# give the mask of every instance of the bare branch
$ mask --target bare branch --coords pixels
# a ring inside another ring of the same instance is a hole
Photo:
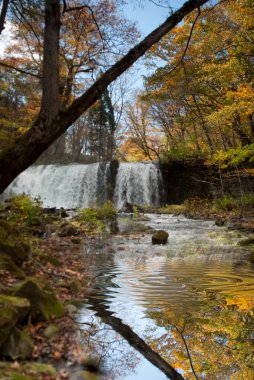
[[[39,75],[22,69],[16,67],[1,61],[0,62],[0,66],[2,66],[12,70],[14,70],[23,74],[28,75],[39,78],[40,79],[43,77]]]
[[[180,335],[185,347],[189,362],[193,373],[196,380],[198,380],[199,379],[195,371],[192,359],[190,353],[189,348],[186,341],[184,334],[185,326],[180,330],[177,326],[173,325],[172,325],[176,330],[179,334]]]
[[[95,24],[101,39],[103,42],[103,38],[104,39],[100,30],[100,28],[98,24],[92,8],[88,5],[79,6],[68,8],[65,0],[63,0],[64,6],[63,10],[63,14],[67,12],[75,11],[79,10],[88,9]]]
[[[186,54],[192,37],[193,31],[198,19],[201,14],[201,11],[199,6],[198,9],[198,13],[192,25],[189,36],[187,42],[187,43],[181,58],[177,63],[168,73],[169,74],[173,72],[183,61]]]
[[[28,20],[23,11],[22,13],[14,1],[13,4],[13,6],[18,15],[17,16],[18,20],[19,19],[21,23],[23,18],[24,24],[24,25],[28,31],[32,31],[32,32],[37,40],[39,46],[42,46],[41,42],[38,35],[35,30],[33,26]]]
[[[9,0],[3,0],[3,3],[0,16],[0,34],[1,34],[5,27],[4,26],[5,21],[8,8],[9,2]]]

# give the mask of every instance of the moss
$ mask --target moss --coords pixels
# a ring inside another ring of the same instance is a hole
[[[81,244],[81,239],[77,237],[72,237],[71,240],[72,243],[75,244]]]
[[[19,359],[26,359],[31,357],[34,345],[32,340],[27,333],[15,327],[3,346],[1,350],[3,355],[7,357],[9,357],[14,360]]]
[[[28,375],[26,375],[20,374],[16,372],[12,372],[10,375],[11,380],[36,380],[35,378]]]
[[[254,238],[247,238],[249,239],[245,239],[238,242],[237,245],[241,246],[245,247],[243,246],[247,246],[254,245]]]
[[[18,265],[22,265],[20,264],[27,259],[30,253],[30,246],[24,242],[22,237],[18,230],[11,225],[11,224],[4,221],[0,219],[0,255],[4,254],[10,256],[14,263]]]
[[[48,255],[43,255],[42,258],[42,260],[44,260],[49,263],[57,267],[63,266],[62,265],[62,263],[56,258],[52,256]]]
[[[19,318],[19,315],[17,310],[12,307],[8,306],[9,307],[1,307],[0,320],[0,347],[2,347],[5,342],[8,338],[15,326]]]
[[[34,318],[39,317],[48,320],[53,316],[60,317],[64,314],[64,307],[57,298],[55,294],[49,286],[44,282],[35,278],[27,278],[19,287],[14,294],[23,297],[28,298],[31,304],[32,309],[31,313]]]
[[[52,365],[41,363],[37,363],[33,362],[35,363],[28,363],[24,364],[23,368],[25,371],[28,370],[34,372],[38,374],[49,374],[53,376],[57,374],[56,370],[55,369]]]
[[[162,214],[180,214],[186,212],[187,208],[184,204],[180,205],[177,205],[173,204],[171,205],[167,205],[158,209],[158,212]]]
[[[99,380],[101,377],[94,373],[87,371],[77,371],[72,374],[72,380]]]
[[[12,308],[16,310],[18,314],[18,322],[22,322],[29,312],[31,307],[31,305],[28,299],[27,298],[8,296],[4,295],[0,295],[0,307],[7,307]]]
[[[152,236],[152,243],[153,245],[158,244],[166,244],[168,239],[168,235],[169,236],[167,232],[162,230],[157,230],[159,231],[154,232]]]
[[[7,271],[15,277],[20,279],[24,279],[25,278],[25,274],[23,270],[17,266],[9,256],[4,254],[0,254],[0,269]]]
[[[53,324],[49,324],[46,329],[45,328],[44,335],[48,338],[50,338],[58,334],[60,330],[61,329],[57,326]]]
[[[74,226],[71,224],[66,224],[62,226],[61,225],[57,234],[58,234],[59,237],[73,236],[79,234],[79,230]]]

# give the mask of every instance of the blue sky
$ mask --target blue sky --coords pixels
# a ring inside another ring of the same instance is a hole
[[[124,13],[126,17],[137,22],[137,26],[144,36],[150,32],[165,20],[169,15],[169,10],[162,7],[156,5],[151,1],[148,0],[142,1],[143,5],[141,6],[138,5],[138,1],[132,0],[125,5],[124,9]],[[181,0],[170,0],[169,3],[173,10],[177,9],[185,2]],[[159,3],[159,0],[156,1]]]
[[[154,4],[151,0],[141,0],[142,6],[138,5],[138,0],[129,0],[123,9],[125,17],[136,22],[137,26],[143,37],[148,34],[154,29],[160,25],[169,15],[169,10]],[[135,66],[137,70],[135,77],[135,83],[133,86],[134,93],[137,89],[141,89],[143,86],[143,81],[142,76],[148,74],[143,64],[141,58]],[[183,0],[170,0],[169,3],[173,10],[179,9],[185,1]],[[159,3],[160,0],[154,0],[155,3]]]

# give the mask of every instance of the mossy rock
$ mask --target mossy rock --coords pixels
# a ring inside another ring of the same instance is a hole
[[[42,259],[51,264],[57,267],[63,266],[62,265],[62,263],[56,258],[52,256],[48,255],[44,255],[43,254]]]
[[[65,225],[61,225],[57,234],[58,234],[59,237],[74,236],[79,234],[79,230],[74,226],[71,224],[63,224]]]
[[[2,354],[6,357],[9,357],[14,360],[19,359],[27,359],[31,357],[34,345],[33,341],[28,334],[21,330],[16,327],[15,327],[10,335],[1,349]]]
[[[57,375],[57,371],[56,370],[53,366],[49,364],[33,362],[30,362],[23,365],[24,372],[25,371],[30,371],[37,374],[38,375],[45,374],[49,374],[53,376],[55,376]]]
[[[167,242],[169,234],[165,231],[163,230],[159,230],[155,232],[154,232],[152,236],[152,244],[155,245],[165,245]]]
[[[21,374],[16,372],[11,372],[10,377],[11,380],[37,380],[33,377],[28,375]]]
[[[23,270],[17,266],[9,256],[4,254],[0,254],[0,269],[7,271],[15,277],[20,279],[24,279],[25,278],[25,274]]]
[[[254,238],[247,238],[249,239],[245,239],[238,242],[237,245],[244,247],[245,246],[254,245]]]
[[[7,221],[0,220],[0,255],[9,255],[15,264],[20,265],[27,259],[30,253],[30,246],[24,242],[21,235],[18,230],[9,223],[5,222]]]
[[[94,372],[98,372],[100,367],[101,359],[99,355],[93,354],[89,354],[82,363],[82,366],[90,371]]]
[[[59,326],[53,324],[49,324],[44,331],[44,336],[48,337],[46,338],[51,338],[59,333],[60,329]]]
[[[74,380],[99,380],[101,377],[94,373],[87,371],[77,371],[73,373],[72,374],[71,379]]]
[[[58,286],[70,290],[70,292],[74,294],[78,293],[82,290],[82,286],[80,281],[78,280],[73,280],[68,282],[64,281],[60,281],[58,282]]]
[[[74,305],[72,304],[68,304],[65,306],[65,310],[69,313],[68,314],[72,315],[77,313],[78,312],[78,308]]]
[[[120,229],[121,232],[125,234],[129,234],[128,233],[132,234],[147,233],[152,231],[154,230],[150,227],[142,223],[136,222],[132,221],[134,220],[129,219],[128,221],[127,219],[127,223],[124,221],[121,226]]]
[[[17,322],[21,323],[28,314],[31,308],[31,306],[30,302],[27,298],[19,297],[8,296],[4,295],[0,295],[0,308],[4,307],[11,308],[15,309],[16,310],[18,314],[18,318]]]
[[[77,237],[72,237],[71,240],[72,243],[75,244],[81,244],[82,241],[81,238]]]
[[[0,318],[0,348],[4,345],[6,341],[9,337],[11,333],[19,319],[19,314],[17,310],[12,307],[8,306],[4,306],[6,307],[1,307]]]
[[[14,293],[14,295],[27,298],[31,304],[31,315],[35,318],[42,318],[48,320],[53,316],[60,317],[64,314],[64,307],[57,298],[55,294],[49,286],[49,285],[42,281],[35,278],[27,278],[19,287]]]

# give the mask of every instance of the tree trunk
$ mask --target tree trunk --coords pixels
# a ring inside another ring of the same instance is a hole
[[[45,117],[41,112],[36,122],[26,134],[16,141],[14,145],[0,155],[0,194],[10,184],[15,177],[28,167],[59,137],[97,100],[99,99],[109,84],[130,67],[142,56],[146,53],[148,49],[156,43],[179,23],[188,14],[193,10],[208,2],[208,0],[188,0],[180,9],[174,13],[161,25],[151,33],[101,76],[84,94],[74,101],[70,107],[64,111],[60,110],[56,116],[52,118],[48,110],[49,117]],[[43,102],[42,111],[44,111],[49,107],[55,110],[55,105],[49,105],[48,101],[53,102],[52,97],[50,97],[49,88],[51,87],[54,94],[59,85],[58,75],[56,75],[56,69],[58,66],[58,57],[56,57],[56,52],[52,52],[51,61],[49,55],[49,49],[48,44],[53,46],[55,39],[49,36],[45,40],[45,46],[44,51],[46,55],[44,59],[44,71],[50,70],[46,74],[49,81],[55,83],[46,83],[46,77],[44,78],[43,87]],[[45,25],[45,30],[56,31],[56,26],[60,27],[58,16],[59,1],[47,0],[48,10],[45,20],[49,25]],[[52,62],[52,57],[55,57],[56,61]],[[49,24],[50,20],[55,22]],[[48,63],[52,63],[52,68]]]
[[[42,100],[40,117],[50,123],[57,114],[59,110],[60,101],[59,92],[59,49],[60,27],[60,4],[59,0],[46,0],[45,5],[45,20],[44,37],[43,60],[43,68],[42,91]]]

